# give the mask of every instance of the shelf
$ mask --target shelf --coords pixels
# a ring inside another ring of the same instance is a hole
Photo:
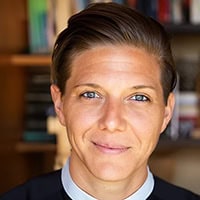
[[[168,24],[164,25],[164,26],[169,33],[172,34],[199,34],[200,32],[200,25],[184,24]]]
[[[34,153],[45,152],[43,153],[48,152],[55,152],[56,150],[56,144],[46,143],[34,143],[26,142],[28,143],[24,142],[20,142],[18,143],[17,143],[16,147],[16,151],[22,153],[32,153],[36,152]]]
[[[200,139],[178,139],[174,141],[167,139],[161,139],[159,142],[157,147],[156,148],[156,152],[162,153],[167,152],[165,153],[169,153],[177,151],[184,149],[191,149],[193,148],[200,149]]]
[[[4,66],[8,65],[11,66],[26,67],[30,67],[35,66],[33,67],[40,66],[50,66],[51,60],[51,59],[50,55],[34,55],[18,54],[14,54],[12,55],[0,55],[0,66]]]

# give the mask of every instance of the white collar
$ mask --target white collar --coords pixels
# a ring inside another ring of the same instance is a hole
[[[62,183],[63,186],[65,191],[69,196],[71,199],[76,200],[80,200],[78,199],[85,200],[98,200],[88,194],[77,186],[72,179],[69,170],[69,164],[70,160],[68,159],[65,165],[62,169],[61,177]],[[147,198],[151,193],[153,191],[154,185],[154,178],[148,167],[148,174],[147,178],[144,183],[137,191],[127,198],[124,200],[136,200],[147,199]]]

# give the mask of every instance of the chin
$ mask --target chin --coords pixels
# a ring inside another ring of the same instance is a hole
[[[109,182],[118,181],[128,178],[131,173],[127,168],[126,166],[119,166],[115,164],[111,164],[113,165],[106,164],[106,165],[93,169],[94,175],[95,176],[103,181]]]

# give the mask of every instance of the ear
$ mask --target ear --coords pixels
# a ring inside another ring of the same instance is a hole
[[[164,131],[167,126],[173,115],[173,112],[175,104],[175,97],[174,93],[170,93],[168,98],[166,107],[165,108],[164,118],[162,126],[161,133]]]
[[[65,121],[63,109],[63,104],[62,97],[59,87],[54,84],[52,84],[50,88],[52,100],[53,100],[55,111],[60,122],[64,127],[65,125]]]

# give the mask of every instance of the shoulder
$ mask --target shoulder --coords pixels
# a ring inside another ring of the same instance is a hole
[[[61,180],[61,170],[56,170],[58,171],[55,171],[45,174],[42,175],[34,178],[30,180],[26,183],[28,187],[29,186],[30,186],[36,189],[40,189],[42,186],[43,190],[45,188],[55,188],[55,186],[61,187],[59,186],[62,185]]]
[[[170,200],[168,199],[174,200],[172,199],[190,200],[200,200],[200,196],[191,192],[191,191],[185,189],[174,185],[163,180],[155,176],[154,175],[155,184],[153,192],[152,191],[153,196],[156,196],[158,200],[159,199],[164,200]]]
[[[53,172],[36,177],[17,187],[8,192],[3,196],[0,199],[1,200],[15,199],[26,200],[32,200],[49,199],[53,199],[53,196],[58,197],[54,195],[60,195],[62,190],[63,190],[61,179],[61,170],[59,170]]]

